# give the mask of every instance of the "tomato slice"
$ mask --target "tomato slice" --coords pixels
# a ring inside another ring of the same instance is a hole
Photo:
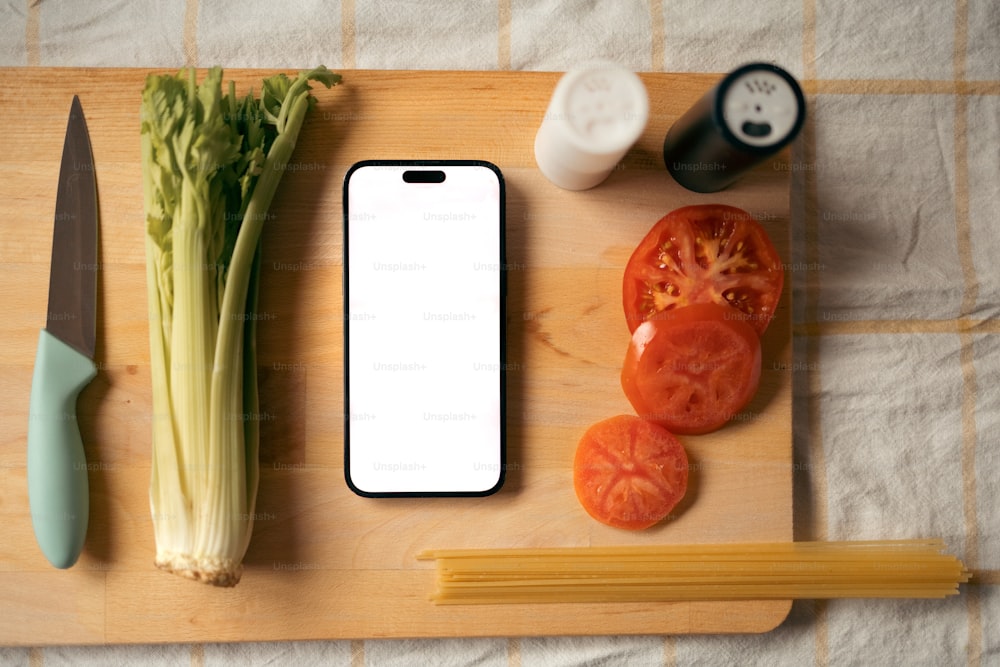
[[[627,323],[631,332],[656,313],[698,303],[715,303],[732,306],[742,312],[758,334],[763,334],[773,317],[782,291],[784,272],[780,258],[764,229],[744,210],[729,206],[712,204],[688,206],[670,212],[654,225],[634,251],[625,269],[623,284],[623,303]]]
[[[638,415],[679,434],[703,434],[718,429],[748,404],[758,388],[761,370],[761,346],[759,336],[734,308],[714,304],[696,304],[663,313],[641,324],[633,333],[621,373],[622,388]]]
[[[594,424],[585,432],[578,445],[574,461],[574,487],[580,503],[593,518],[610,526],[633,530],[645,529],[663,520],[685,495],[688,478],[688,460],[685,450],[677,438],[666,429],[632,415],[618,415]]]

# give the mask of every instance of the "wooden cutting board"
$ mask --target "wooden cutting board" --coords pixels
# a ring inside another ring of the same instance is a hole
[[[640,534],[611,529],[589,518],[573,496],[571,462],[576,442],[590,423],[630,410],[617,378],[629,338],[620,303],[622,270],[633,247],[663,214],[685,204],[720,202],[744,207],[762,221],[785,260],[789,259],[789,166],[786,155],[760,167],[732,188],[716,195],[694,195],[674,183],[662,164],[661,143],[673,121],[720,78],[708,75],[644,74],[653,110],[646,132],[605,183],[587,192],[560,191],[534,165],[533,140],[559,73],[345,71],[343,86],[315,91],[320,103],[307,121],[265,230],[259,344],[262,470],[256,524],[243,579],[235,589],[219,590],[156,571],[149,505],[151,386],[148,351],[138,117],[145,69],[1,69],[0,141],[0,288],[4,313],[0,324],[0,644],[17,645],[343,638],[761,632],[782,622],[791,602],[532,605],[436,608],[427,598],[434,581],[433,563],[416,561],[415,554],[429,548],[773,541],[792,539],[792,503],[790,274],[781,308],[764,341],[762,387],[752,405],[716,435],[683,438],[692,462],[690,494],[669,521]],[[506,175],[509,278],[509,467],[506,486],[495,496],[479,499],[363,499],[352,494],[344,483],[342,439],[341,190],[346,169],[357,160],[372,158],[472,158],[494,161]],[[54,200],[64,132],[72,95],[79,94],[91,131],[100,203],[97,377],[80,396],[79,421],[87,452],[91,493],[90,527],[84,552],[75,567],[61,572],[49,566],[34,542],[26,494],[25,451],[29,391],[38,332],[45,323]],[[243,92],[270,72],[226,71]]]

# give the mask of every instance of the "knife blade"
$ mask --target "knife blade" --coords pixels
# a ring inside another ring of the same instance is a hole
[[[98,220],[95,170],[87,125],[79,98],[74,95],[68,120],[57,188],[46,326],[40,333],[31,386],[27,450],[27,469],[29,504],[36,541],[49,562],[59,569],[71,567],[77,560],[83,548],[89,519],[89,491],[87,463],[77,420],[76,405],[79,392],[98,374],[95,363]]]

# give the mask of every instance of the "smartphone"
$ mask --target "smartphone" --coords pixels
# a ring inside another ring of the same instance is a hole
[[[500,169],[486,161],[365,161],[353,165],[345,176],[343,198],[345,473],[348,486],[361,496],[484,496],[496,492],[503,485],[505,468],[505,185]]]

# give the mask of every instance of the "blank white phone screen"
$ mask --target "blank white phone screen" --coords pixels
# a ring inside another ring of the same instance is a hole
[[[497,490],[503,479],[502,318],[502,181],[491,166],[435,164],[427,165],[379,163],[355,167],[348,175],[345,190],[345,300],[347,476],[352,488],[363,495],[484,494]]]

